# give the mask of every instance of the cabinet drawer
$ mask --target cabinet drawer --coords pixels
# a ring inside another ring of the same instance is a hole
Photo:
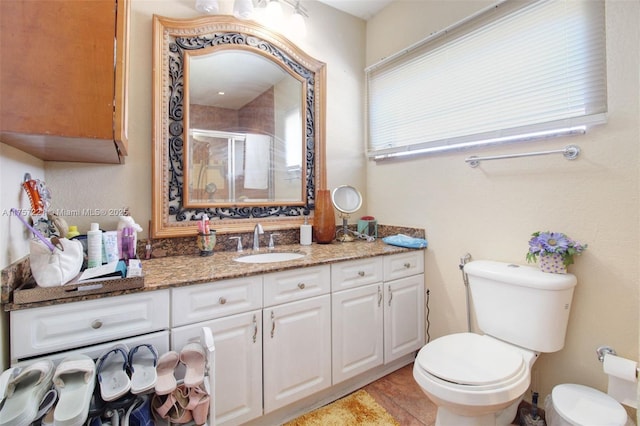
[[[20,360],[12,359],[11,362],[12,366],[21,365],[21,364],[28,365],[40,359],[50,359],[56,364],[72,354],[84,354],[91,357],[95,360],[99,358],[103,353],[117,344],[125,344],[130,350],[136,346],[143,344],[152,344],[160,355],[170,350],[169,333],[168,329],[161,331],[125,339],[98,344],[91,346],[53,354],[47,354],[41,357],[33,358],[23,362],[17,362]]]
[[[169,290],[139,293],[37,308],[14,311],[10,312],[11,360],[101,343],[169,328]]]
[[[369,258],[337,263],[331,265],[331,286],[333,292],[364,285],[371,284],[382,281],[383,277],[383,263],[382,258],[376,257]]]
[[[264,306],[267,307],[290,301],[298,300],[329,293],[330,291],[330,265],[324,265],[322,266],[312,267],[274,273],[265,275],[263,284],[264,298]]]
[[[384,257],[384,281],[393,280],[425,272],[424,271],[424,251],[420,250],[391,255]]]
[[[172,305],[172,327],[184,325],[262,308],[262,276],[253,276],[198,285],[171,289]]]

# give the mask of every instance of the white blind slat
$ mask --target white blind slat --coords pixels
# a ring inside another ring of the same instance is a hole
[[[590,116],[600,117],[596,122],[601,122],[606,112],[606,84],[604,18],[604,3],[600,0],[543,0],[524,4],[508,1],[498,6],[503,11],[496,13],[494,8],[480,14],[438,37],[393,58],[389,62],[367,69],[367,110],[368,152],[370,156],[410,149],[410,145],[455,147],[456,139],[465,144],[479,135],[498,134],[507,129],[509,134],[525,133],[534,128],[552,130],[556,126],[585,117],[584,123],[591,123]]]

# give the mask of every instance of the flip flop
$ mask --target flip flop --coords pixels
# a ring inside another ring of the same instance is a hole
[[[6,397],[8,382],[16,378],[22,369],[19,367],[11,367],[3,372],[0,376],[0,408],[3,404],[4,400]]]
[[[100,356],[96,365],[98,381],[100,386],[101,396],[104,401],[112,401],[117,399],[126,394],[131,388],[131,381],[126,371],[128,364],[128,346],[121,344],[113,347]]]
[[[204,380],[206,357],[203,347],[198,343],[190,343],[184,346],[180,354],[180,360],[186,367],[185,375],[183,383],[187,387],[195,387],[201,385]]]
[[[143,344],[133,348],[129,351],[128,360],[131,376],[131,392],[134,394],[141,394],[154,388],[157,380],[157,375],[156,368],[158,356],[156,349],[151,345],[147,344]]]
[[[174,375],[174,371],[179,361],[180,357],[178,353],[174,351],[170,351],[165,353],[159,358],[156,369],[157,373],[157,380],[155,386],[155,393],[158,395],[165,395],[174,391],[178,385]]]
[[[47,391],[51,388],[55,367],[51,360],[42,360],[23,368],[15,377],[11,377],[7,383],[6,392],[6,397],[0,413],[0,426],[28,426],[35,420],[38,413],[40,403]]]
[[[57,426],[80,426],[86,421],[93,391],[95,384],[95,375],[96,367],[94,361],[88,356],[81,354],[71,355],[60,362],[55,372],[53,380],[59,395],[59,399],[54,411],[54,424]]]
[[[39,406],[39,409],[35,419],[38,420],[43,419],[49,412],[53,413],[53,409],[58,398],[58,394],[54,387],[48,391],[44,396]]]

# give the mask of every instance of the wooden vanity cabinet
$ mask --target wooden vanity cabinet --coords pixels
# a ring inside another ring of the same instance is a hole
[[[0,94],[0,141],[43,160],[106,163],[121,163],[128,150],[127,133],[127,107],[129,0],[13,0],[0,2]]]

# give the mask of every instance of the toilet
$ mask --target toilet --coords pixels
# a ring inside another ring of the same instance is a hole
[[[468,280],[478,325],[483,334],[469,332],[452,334],[435,339],[420,349],[414,363],[413,376],[420,388],[438,406],[436,425],[474,426],[509,425],[516,416],[518,406],[530,384],[532,367],[540,353],[549,353],[561,350],[564,346],[566,331],[576,278],[573,274],[554,274],[542,272],[537,268],[487,260],[468,262],[464,267]]]
[[[621,404],[608,394],[587,386],[576,384],[561,384],[554,386],[551,394],[545,400],[546,423],[550,426],[582,426],[593,425],[626,426],[634,424]]]

